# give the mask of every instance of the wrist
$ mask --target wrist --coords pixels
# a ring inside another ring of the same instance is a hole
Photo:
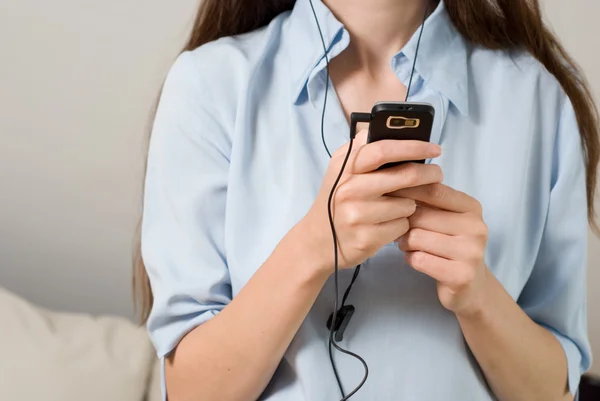
[[[305,220],[301,220],[298,224],[291,229],[284,241],[284,251],[289,259],[296,268],[301,276],[303,281],[312,282],[320,282],[324,283],[331,274],[333,270],[332,264],[327,258],[322,250],[323,246],[313,232]]]
[[[471,302],[464,308],[454,312],[459,320],[473,323],[486,321],[493,307],[494,302],[492,300],[494,297],[496,289],[497,289],[495,284],[499,284],[487,267],[484,267],[482,276],[479,284],[473,292]]]
[[[301,258],[314,275],[329,277],[334,270],[333,261],[333,247],[331,234],[325,238],[322,226],[315,226],[310,218],[305,217],[293,228],[291,233],[294,242],[297,248],[298,257]]]

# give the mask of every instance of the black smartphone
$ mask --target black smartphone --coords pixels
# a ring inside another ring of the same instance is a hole
[[[393,102],[380,102],[375,104],[371,112],[371,119],[369,127],[367,143],[383,140],[417,140],[429,142],[430,140],[435,111],[432,105],[425,103]],[[388,168],[408,162],[389,163],[380,168]],[[409,162],[424,163],[426,160],[416,160]]]

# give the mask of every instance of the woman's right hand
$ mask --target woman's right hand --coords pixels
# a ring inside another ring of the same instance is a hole
[[[432,164],[409,163],[381,170],[376,170],[386,163],[435,158],[442,154],[439,145],[418,141],[407,141],[387,140],[366,144],[367,133],[363,131],[356,136],[351,154],[333,197],[332,208],[336,233],[338,238],[339,268],[350,268],[356,266],[375,254],[383,246],[394,241],[406,233],[409,228],[408,218],[417,210],[415,200],[386,195],[400,189],[442,182],[443,175],[439,166]],[[316,253],[320,266],[330,272],[334,269],[333,241],[328,213],[328,203],[330,192],[342,166],[349,144],[345,144],[333,154],[320,190],[315,202],[299,226],[303,227],[302,232],[311,245],[311,251]]]

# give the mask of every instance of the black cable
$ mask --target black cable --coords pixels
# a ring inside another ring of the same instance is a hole
[[[354,273],[352,279],[349,285],[346,290],[342,299],[341,308],[343,308],[351,291],[352,288],[359,275],[361,267],[361,265],[359,265],[355,268]]]
[[[429,10],[430,4],[432,2],[428,2],[426,8],[418,39],[414,58],[410,77],[406,95],[405,102],[409,101],[408,100],[412,84],[413,78],[414,73],[416,68],[416,63],[422,36],[424,30],[425,24]]]
[[[326,63],[326,80],[324,100],[321,119],[321,134],[322,142],[327,153],[331,159],[331,152],[330,152],[326,143],[324,132],[325,132],[324,127],[325,118],[326,110],[328,95],[329,82],[330,78],[329,63],[329,59],[327,47],[324,38],[321,27],[316,14],[312,0],[310,0],[310,4],[312,11],[319,33],[324,51],[324,55]]]
[[[368,366],[365,360],[357,354],[344,349],[337,344],[334,337],[338,313],[339,289],[339,267],[337,235],[333,219],[332,206],[334,194],[343,174],[353,147],[354,135],[351,135],[349,146],[339,173],[330,192],[328,200],[328,215],[333,238],[334,250],[334,284],[335,290],[334,309],[330,328],[328,349],[330,361],[341,393],[343,397],[341,401],[346,401],[362,388],[368,377],[369,371]],[[332,347],[345,354],[353,357],[362,363],[365,372],[362,380],[356,388],[347,395],[346,395],[334,360]],[[331,153],[328,148],[325,139],[324,128],[330,76],[328,51],[319,21],[312,0],[309,0],[312,11],[319,33],[323,48],[326,65],[326,76],[325,95],[321,119],[321,136],[323,144],[330,158],[331,158]],[[428,14],[430,2],[428,2],[419,35],[405,101],[407,101],[410,93],[413,77],[415,71],[417,58],[425,23]],[[359,275],[361,266],[360,265],[355,268],[353,277],[342,299],[342,307],[344,306],[352,288]]]
[[[335,362],[333,354],[333,340],[331,329],[330,330],[330,335],[328,341],[328,350],[330,362],[333,371],[341,394],[343,398],[345,393],[345,392]]]
[[[330,193],[328,201],[328,210],[329,220],[333,238],[334,248],[334,277],[335,295],[333,316],[329,339],[330,356],[337,381],[343,396],[342,401],[346,401],[358,391],[364,384],[368,377],[368,366],[365,360],[357,354],[342,348],[337,344],[334,337],[335,327],[335,323],[337,320],[339,291],[339,263],[338,256],[337,235],[334,224],[332,209],[333,198],[337,187],[344,171],[352,149],[354,138],[351,137],[348,149],[342,166]],[[331,350],[331,346],[345,354],[353,357],[360,361],[364,367],[365,373],[363,378],[359,385],[351,392],[344,397],[343,387],[336,368]]]
[[[333,356],[333,341],[328,341],[328,349],[330,361],[342,396],[345,394],[337,368]],[[348,297],[355,282],[360,272],[361,265],[358,265],[355,269],[351,282],[347,288],[342,299],[342,301],[340,309],[344,307]],[[337,319],[337,315],[335,312],[332,316],[332,326],[333,324],[333,318]],[[336,297],[337,299],[337,292]],[[330,333],[331,336],[331,330]]]
[[[365,383],[368,376],[368,367],[365,361],[358,355],[339,347],[335,341],[334,335],[338,309],[339,288],[338,277],[337,235],[333,223],[333,218],[331,214],[331,201],[338,183],[341,178],[351,152],[354,137],[350,141],[349,148],[339,174],[330,194],[328,208],[330,216],[330,223],[334,240],[335,262],[335,297],[333,318],[330,333],[328,347],[329,357],[336,380],[344,401],[357,392],[360,388]],[[365,375],[360,385],[347,396],[345,396],[345,392],[334,360],[332,347],[334,347],[339,351],[354,357],[360,361],[365,367]],[[321,136],[324,148],[331,159],[331,154],[326,143],[324,127],[327,103],[330,75],[328,50],[320,24],[312,0],[309,1],[318,30],[323,48],[326,65],[326,80],[323,107],[321,117]],[[360,270],[358,266],[355,271],[355,276],[352,281],[353,284],[356,279],[358,270]],[[349,293],[351,286],[345,291],[344,301]]]

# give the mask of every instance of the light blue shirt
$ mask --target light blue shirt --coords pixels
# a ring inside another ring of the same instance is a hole
[[[143,254],[156,300],[147,327],[160,358],[169,354],[185,334],[220,313],[268,257],[285,234],[306,214],[317,194],[329,160],[321,140],[320,123],[326,77],[322,47],[308,0],[298,0],[293,11],[278,16],[268,27],[242,36],[221,39],[179,57],[168,75],[154,126],[149,152],[142,234]],[[490,235],[485,260],[490,270],[529,316],[557,337],[568,358],[568,381],[572,392],[576,391],[581,373],[590,366],[591,356],[586,331],[586,253],[587,229],[585,171],[580,135],[571,104],[555,78],[528,54],[486,50],[469,44],[453,27],[442,2],[426,22],[410,101],[431,103],[436,111],[432,140],[442,146],[444,155],[433,161],[442,167],[446,184],[480,200]],[[462,336],[456,317],[440,305],[434,280],[407,267],[400,249],[390,243],[365,263],[349,300],[357,309],[340,345],[365,357],[371,370],[367,383],[352,400],[437,401],[491,400],[495,399]],[[291,344],[261,401],[329,401],[341,398],[328,357],[326,320],[332,311],[333,289],[329,280]],[[313,0],[332,59],[349,45],[349,33],[321,1]],[[349,127],[334,91],[330,91],[324,131],[328,147],[333,151],[348,141]],[[407,85],[416,46],[416,35],[389,63],[399,80]],[[345,389],[353,389],[363,376],[362,366],[351,358],[336,357]],[[341,290],[349,283],[353,271],[342,271]]]

